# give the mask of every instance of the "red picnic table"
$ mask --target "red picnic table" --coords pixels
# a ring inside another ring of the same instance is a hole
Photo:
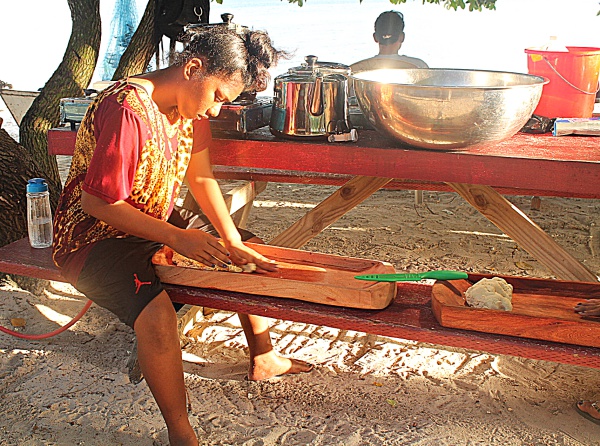
[[[255,182],[288,182],[341,185],[339,189],[295,223],[268,243],[297,249],[380,188],[394,188],[455,191],[510,237],[553,272],[560,281],[588,282],[595,296],[600,288],[598,276],[567,252],[522,212],[500,194],[571,197],[600,199],[600,137],[585,137],[518,134],[506,141],[459,150],[438,151],[408,147],[384,137],[374,131],[362,131],[357,143],[330,143],[316,139],[286,140],[274,137],[263,128],[244,137],[216,134],[211,156],[217,178],[243,179]],[[329,307],[324,310],[321,305],[270,298],[260,299],[248,295],[172,286],[172,298],[199,305],[330,326],[450,346],[600,368],[600,349],[444,328],[434,318],[431,309],[430,285],[402,285],[402,302],[397,299],[387,309],[375,312]],[[48,149],[51,154],[71,155],[74,147],[75,133],[66,127],[48,132]]]
[[[285,140],[273,137],[266,129],[251,133],[246,139],[219,136],[215,138],[211,158],[219,177],[266,181],[344,184],[339,190],[269,243],[297,249],[325,228],[382,187],[456,191],[481,213],[562,280],[598,281],[598,277],[562,248],[521,211],[505,199],[501,194],[590,198],[600,198],[600,137],[533,135],[519,133],[506,141],[461,150],[437,151],[408,147],[384,137],[374,131],[361,131],[358,143],[330,143],[320,140]],[[48,149],[51,154],[73,154],[75,132],[68,129],[55,129],[48,132]]]

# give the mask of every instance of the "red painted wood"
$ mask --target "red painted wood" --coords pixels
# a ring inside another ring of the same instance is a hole
[[[399,283],[397,298],[385,310],[363,310],[334,307],[301,301],[181,286],[164,285],[172,299],[178,302],[299,322],[357,331],[439,345],[557,362],[600,369],[600,349],[574,346],[552,342],[528,340],[509,336],[495,335],[442,327],[435,318],[431,306],[431,286],[420,283]],[[35,249],[30,247],[26,238],[0,248],[0,271],[51,280],[63,281],[59,271],[53,264],[50,255],[50,249]],[[525,281],[534,289],[560,286],[560,282],[538,279],[512,278],[511,280]],[[570,286],[583,287],[592,295],[599,295],[600,284],[583,284],[577,283]],[[477,281],[486,276],[478,275],[469,275],[470,281]]]
[[[511,311],[481,309],[468,306],[465,301],[465,293],[474,283],[470,280],[439,281],[434,284],[432,292],[432,309],[436,318],[444,327],[471,330],[585,346],[600,348],[600,319],[587,318],[576,313],[573,307],[587,299],[600,298],[600,287],[598,283],[582,282],[552,281],[553,286],[548,287],[548,281],[542,280],[545,286],[541,286],[532,279],[505,278],[513,286],[512,299],[512,307]]]
[[[506,141],[451,151],[441,151],[412,148],[388,139],[374,131],[361,131],[358,143],[329,143],[323,140],[287,140],[274,138],[265,128],[254,132],[246,139],[233,138],[216,135],[211,153],[213,164],[217,165],[290,171],[304,171],[330,174],[361,175],[395,178],[419,182],[451,182],[488,185],[501,190],[512,190],[516,193],[555,196],[566,196],[588,198],[600,198],[600,137],[533,135],[519,133]],[[51,129],[48,133],[49,152],[53,154],[71,154],[74,146],[75,133],[67,129]]]
[[[438,151],[403,147],[374,132],[363,131],[358,143],[297,142],[265,137],[244,140],[234,139],[216,139],[211,153],[213,165],[242,166],[250,168],[312,171],[316,172],[400,178],[406,180],[484,184],[492,187],[544,191],[543,195],[553,195],[592,198],[600,198],[600,137],[559,137],[519,134],[504,142],[456,151]]]
[[[60,128],[50,129],[47,134],[48,146],[48,153],[51,155],[73,155],[77,131],[72,131],[70,127],[62,127]]]
[[[226,180],[266,181],[265,182],[288,183],[322,185],[343,186],[354,176],[298,171],[281,171],[270,169],[259,169],[217,165],[213,167],[213,172],[216,178]],[[456,192],[453,188],[442,182],[427,182],[412,180],[394,179],[382,188],[389,190],[416,190],[448,192]],[[545,196],[549,193],[544,190],[497,187],[496,191],[503,195]],[[574,197],[571,193],[556,191],[550,195],[561,197]],[[586,195],[576,195],[580,198],[593,198]]]

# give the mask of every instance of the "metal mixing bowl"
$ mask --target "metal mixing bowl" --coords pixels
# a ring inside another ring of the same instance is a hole
[[[399,141],[422,148],[445,150],[466,147],[486,142],[498,141],[509,138],[521,129],[531,116],[540,99],[543,85],[549,81],[541,77],[524,74],[505,72],[449,69],[385,69],[357,73],[351,76],[359,106],[365,116],[376,129]]]

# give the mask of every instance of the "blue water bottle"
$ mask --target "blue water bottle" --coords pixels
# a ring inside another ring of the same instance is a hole
[[[45,179],[41,178],[28,179],[27,190],[27,213],[28,233],[31,246],[35,248],[46,248],[51,246],[53,238],[52,216],[49,198],[48,186]]]

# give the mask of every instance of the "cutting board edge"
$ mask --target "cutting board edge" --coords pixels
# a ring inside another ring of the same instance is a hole
[[[600,346],[600,322],[588,321],[575,321],[563,319],[516,314],[500,310],[491,310],[447,305],[440,301],[434,293],[432,293],[432,310],[437,321],[444,327],[501,335],[513,336],[517,337],[599,348]],[[486,320],[493,316],[491,312],[505,319],[527,323],[530,331],[526,335],[516,330],[502,329],[502,324],[494,324],[489,326],[499,328],[493,329],[482,329],[469,323],[465,322],[464,314],[480,315],[478,321]],[[556,336],[558,328],[562,333],[563,329],[571,328],[579,330],[580,342],[575,342]],[[592,329],[591,333],[585,332]]]
[[[265,286],[265,281],[275,285],[279,279],[268,277],[260,277],[261,284],[255,282],[254,287],[248,288],[233,287],[227,286],[227,282],[219,280],[216,284],[214,280],[216,275],[239,274],[245,273],[234,273],[203,271],[197,269],[155,264],[155,268],[158,276],[162,282],[175,285],[180,285],[257,295],[263,295],[285,299],[295,299],[325,305],[351,308],[380,310],[388,306],[396,296],[396,284],[379,282],[363,289],[354,289],[347,287],[320,284],[307,282],[303,282],[303,295],[281,295],[280,288]],[[183,284],[177,279],[182,268],[199,272],[197,281]],[[336,296],[345,296],[348,291],[353,292],[356,298],[351,300],[336,299]],[[327,303],[311,297],[313,295],[327,295],[331,300]],[[244,274],[256,282],[257,278],[249,274]],[[297,281],[287,281],[288,283]]]

